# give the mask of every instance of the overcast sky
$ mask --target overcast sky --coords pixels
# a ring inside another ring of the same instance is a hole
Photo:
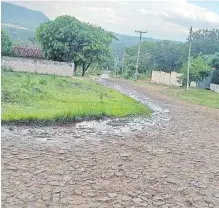
[[[189,27],[193,25],[194,29],[203,28],[219,28],[219,1],[199,1],[177,0],[132,1],[121,1],[117,0],[107,1],[91,1],[22,1],[9,1],[12,3],[32,9],[41,11],[51,19],[55,18],[58,16],[67,14],[74,16],[80,20],[83,21],[99,25],[108,30],[119,33],[131,35],[135,35],[135,30],[149,31],[145,36],[161,39],[185,40],[188,34]]]

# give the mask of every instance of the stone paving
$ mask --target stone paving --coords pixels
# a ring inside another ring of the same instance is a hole
[[[2,208],[22,207],[26,208],[45,207],[58,208],[62,207],[77,208],[150,208],[182,208],[186,207],[205,208],[219,208],[219,123],[218,110],[210,110],[193,105],[166,101],[170,111],[170,120],[163,124],[150,125],[148,128],[129,131],[120,133],[111,131],[103,133],[99,132],[94,128],[90,128],[85,125],[70,124],[61,126],[49,126],[45,127],[35,126],[2,126]],[[137,87],[133,88],[137,91],[147,95],[143,90]]]

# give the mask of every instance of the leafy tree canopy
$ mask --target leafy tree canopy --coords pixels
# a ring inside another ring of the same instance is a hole
[[[82,69],[82,77],[86,71],[93,62],[100,63],[104,60],[104,57],[111,55],[110,45],[113,39],[115,38],[112,33],[106,31],[100,27],[85,23],[81,22],[75,18],[70,16],[61,16],[52,21],[43,24],[36,29],[37,37],[42,46],[46,58],[58,61],[70,62],[74,62],[76,68],[81,65]]]
[[[213,54],[219,51],[219,29],[201,29],[197,31],[194,31],[192,34],[192,55],[199,55],[201,52],[203,55],[208,54]]]

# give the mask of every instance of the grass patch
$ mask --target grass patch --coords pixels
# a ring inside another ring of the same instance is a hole
[[[60,121],[64,122],[69,121],[92,117],[93,118],[99,118],[105,116],[120,117],[143,114],[149,115],[151,111],[147,107],[128,97],[87,79],[77,79],[54,76],[55,75],[41,75],[26,73],[2,71],[1,77],[2,83],[2,122],[13,122],[20,121],[28,122],[37,121]]]
[[[178,89],[179,88],[169,88],[169,89],[165,91],[170,95],[180,99],[185,100],[191,102],[195,104],[199,104],[200,105],[219,109],[219,94],[215,92],[208,90],[196,88],[189,88],[189,90],[187,93],[186,89],[182,88]]]
[[[178,87],[171,87],[166,85],[160,84],[155,84],[147,82],[138,81],[136,82],[131,82],[135,85],[140,86],[144,88],[153,92],[153,91],[157,91],[167,95],[175,99],[183,100],[196,104],[213,108],[218,108],[219,110],[219,94],[213,91],[209,90],[202,89],[198,88],[190,87],[188,92],[187,93],[186,88]]]

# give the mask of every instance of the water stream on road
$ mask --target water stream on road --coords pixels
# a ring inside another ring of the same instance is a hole
[[[160,102],[154,101],[148,97],[133,90],[126,87],[122,87],[118,85],[113,83],[110,79],[106,79],[94,77],[95,81],[107,87],[118,91],[136,100],[149,107],[153,111],[151,117],[141,116],[133,116],[122,118],[108,118],[97,120],[79,122],[60,125],[50,126],[36,126],[32,127],[28,126],[14,126],[12,133],[10,130],[11,127],[3,127],[1,132],[11,137],[16,132],[16,137],[21,138],[24,143],[24,140],[28,140],[33,139],[36,141],[51,144],[51,143],[63,145],[63,142],[73,141],[77,143],[86,142],[86,141],[101,138],[107,136],[112,137],[110,136],[122,137],[128,133],[137,131],[145,129],[153,125],[161,125],[165,127],[169,121],[170,117],[168,106]]]
[[[170,118],[169,111],[169,110],[166,105],[160,102],[154,101],[152,100],[148,97],[139,93],[134,90],[127,88],[122,87],[110,81],[109,79],[101,78],[94,77],[93,79],[99,83],[102,84],[107,87],[119,91],[119,92],[128,96],[149,107],[153,112],[151,117],[150,118],[142,116],[134,116],[123,118],[116,118],[108,119],[97,121],[85,121],[77,124],[76,127],[80,128],[81,127],[85,127],[93,129],[94,128],[98,131],[102,133],[107,133],[111,132],[118,133],[126,133],[130,131],[134,131],[144,129],[151,125],[165,125]]]

